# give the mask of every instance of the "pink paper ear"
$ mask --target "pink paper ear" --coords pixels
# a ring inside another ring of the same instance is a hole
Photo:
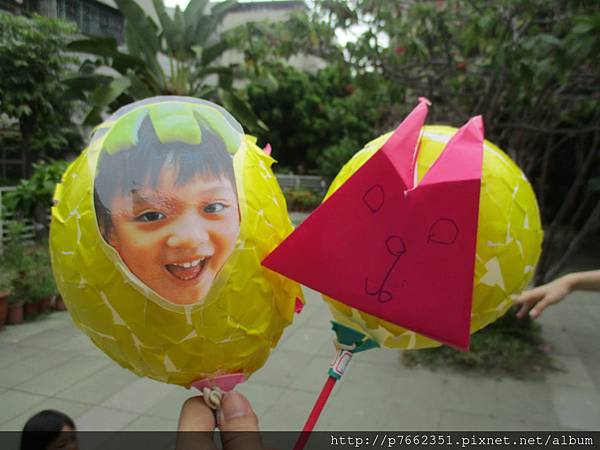
[[[425,185],[439,183],[481,178],[483,152],[482,148],[484,137],[484,131],[483,120],[481,116],[475,116],[468,121],[450,140],[442,153],[425,175],[421,181],[421,185]]]
[[[379,151],[385,153],[388,158],[397,171],[404,184],[408,190],[412,189],[415,183],[414,174],[414,168],[416,161],[420,134],[428,113],[428,106],[430,103],[424,99],[419,104],[406,118],[397,128],[392,135]]]

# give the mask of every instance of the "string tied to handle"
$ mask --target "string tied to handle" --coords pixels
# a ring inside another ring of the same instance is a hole
[[[202,390],[202,396],[207,406],[213,410],[220,409],[222,400],[224,395],[223,391],[218,387],[203,387]]]

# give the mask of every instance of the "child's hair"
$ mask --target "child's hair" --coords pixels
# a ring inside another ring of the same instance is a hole
[[[222,138],[205,127],[200,126],[202,139],[200,144],[189,144],[182,142],[161,143],[149,117],[145,117],[138,131],[138,143],[132,147],[111,154],[102,150],[97,166],[94,187],[94,204],[100,230],[107,243],[113,226],[111,215],[111,203],[116,195],[128,196],[133,192],[147,186],[157,189],[160,173],[165,164],[171,165],[177,172],[176,186],[183,186],[195,176],[202,176],[212,178],[224,178],[230,181],[237,197],[236,185],[232,157],[227,151],[226,146]]]
[[[54,410],[43,410],[30,418],[25,424],[22,432],[20,450],[46,450],[50,443],[59,437],[64,425],[68,426],[75,431],[76,427],[72,419],[64,413]]]

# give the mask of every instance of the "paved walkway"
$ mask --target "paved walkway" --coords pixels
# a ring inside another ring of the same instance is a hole
[[[335,389],[318,425],[323,430],[600,430],[600,295],[587,293],[575,295],[545,313],[541,319],[544,333],[564,371],[555,373],[540,381],[521,381],[508,378],[475,376],[444,370],[410,369],[401,364],[398,350],[373,350],[356,356],[344,378]],[[61,410],[72,416],[81,430],[174,430],[182,400],[195,393],[178,387],[136,377],[104,356],[71,322],[68,313],[54,313],[36,322],[6,328],[0,335],[0,430],[19,430],[30,416],[41,409],[50,408]],[[334,353],[328,323],[328,310],[318,295],[308,291],[306,308],[287,331],[265,366],[239,389],[251,400],[265,430],[300,430],[326,376],[326,369]]]

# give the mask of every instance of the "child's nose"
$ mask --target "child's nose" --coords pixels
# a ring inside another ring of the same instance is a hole
[[[196,247],[208,242],[209,242],[209,234],[203,222],[202,218],[194,214],[189,214],[175,223],[167,240],[167,245],[171,247]]]

